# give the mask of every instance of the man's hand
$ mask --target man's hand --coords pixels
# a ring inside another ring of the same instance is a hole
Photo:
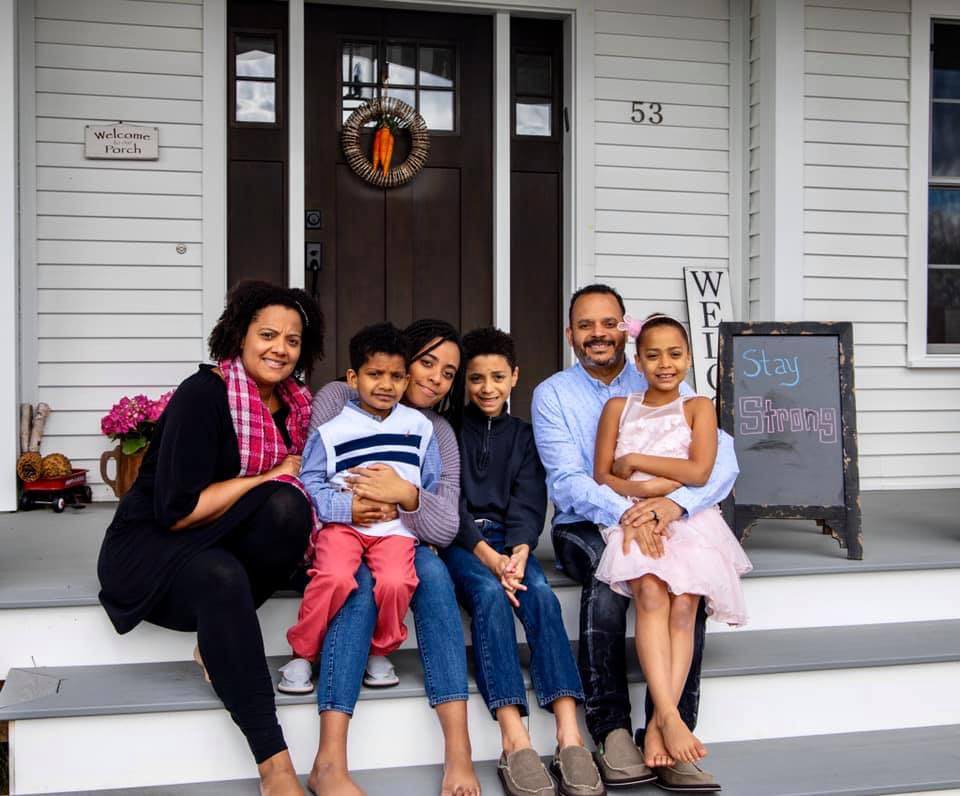
[[[621,525],[623,536],[623,549],[624,555],[629,555],[631,544],[636,543],[641,553],[647,557],[656,559],[661,557],[664,553],[662,536],[655,532],[656,524],[652,519],[639,525]]]
[[[656,533],[662,535],[668,535],[667,530],[670,523],[681,518],[684,513],[684,509],[668,497],[655,497],[639,501],[633,508],[652,516],[657,520]]]

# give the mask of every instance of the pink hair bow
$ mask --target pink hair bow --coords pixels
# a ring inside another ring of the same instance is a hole
[[[623,321],[619,322],[617,326],[618,330],[626,332],[630,338],[636,339],[641,333],[645,321],[635,318],[628,314],[624,314]]]

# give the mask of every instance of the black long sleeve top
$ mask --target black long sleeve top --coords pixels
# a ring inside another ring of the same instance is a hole
[[[472,404],[468,404],[464,412],[460,436],[461,470],[460,527],[455,542],[471,551],[484,538],[474,520],[486,519],[505,525],[505,545],[508,550],[523,543],[535,548],[544,525],[547,500],[545,473],[536,448],[531,424],[504,412],[490,419]]]

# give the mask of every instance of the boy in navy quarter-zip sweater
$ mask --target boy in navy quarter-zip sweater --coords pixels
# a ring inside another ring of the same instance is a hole
[[[562,620],[559,603],[533,553],[544,525],[547,498],[544,470],[536,450],[531,424],[510,415],[505,406],[519,376],[513,339],[501,330],[486,328],[467,333],[462,341],[468,399],[460,432],[461,466],[460,528],[454,544],[441,552],[456,587],[458,599],[470,616],[476,681],[487,706],[501,730],[503,752],[497,769],[506,794],[561,794],[599,796],[605,792],[591,755],[584,749],[576,718],[576,704],[583,701],[582,685]],[[526,691],[518,655],[514,611],[523,625],[531,652],[530,672],[539,705],[555,714],[558,746],[551,766],[559,784],[555,784],[533,747],[523,719],[528,713]]]

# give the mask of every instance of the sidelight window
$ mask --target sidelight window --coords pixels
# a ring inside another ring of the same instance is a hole
[[[928,189],[927,284],[927,350],[932,353],[960,353],[960,23],[935,21],[932,26],[931,81],[930,167]]]
[[[234,71],[235,93],[235,122],[243,123],[276,125],[278,121],[277,102],[277,42],[274,36],[236,34],[234,42],[235,50]]]
[[[515,127],[513,132],[518,136],[552,137],[554,109],[553,103],[554,91],[554,80],[552,59],[551,54],[515,51],[513,68],[514,114]]]
[[[342,118],[344,122],[354,110],[368,100],[378,97],[394,97],[414,107],[422,115],[430,131],[456,131],[457,62],[456,51],[453,47],[415,42],[388,40],[384,42],[345,41],[342,45]]]

